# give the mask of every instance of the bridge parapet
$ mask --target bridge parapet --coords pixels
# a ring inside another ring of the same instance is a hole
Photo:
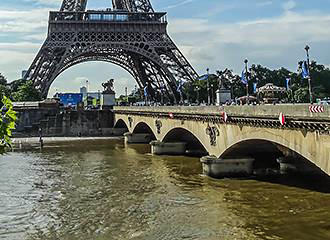
[[[310,105],[304,104],[282,104],[280,105],[269,105],[245,106],[247,105],[239,106],[172,106],[119,106],[114,108],[115,111],[130,111],[134,112],[147,113],[176,113],[192,115],[217,115],[225,111],[229,116],[235,117],[262,118],[278,118],[281,112],[287,117],[296,120],[330,121],[330,108],[324,108],[324,112],[320,113],[312,113],[308,110]]]

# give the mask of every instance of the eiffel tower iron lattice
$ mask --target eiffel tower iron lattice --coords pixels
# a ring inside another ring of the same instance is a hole
[[[154,97],[155,92],[164,89],[168,97],[175,102],[179,98],[177,87],[179,80],[194,81],[199,77],[167,33],[167,18],[165,12],[155,12],[149,0],[112,0],[113,9],[99,10],[86,10],[87,0],[64,0],[59,11],[50,13],[49,19],[48,36],[38,53],[25,76],[25,80],[32,80],[36,88],[40,90],[42,96],[46,98],[51,85],[58,75],[67,69],[79,63],[90,61],[106,61],[120,66],[128,71],[136,80],[140,88],[147,86]]]

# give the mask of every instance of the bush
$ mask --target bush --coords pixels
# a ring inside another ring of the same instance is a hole
[[[11,142],[10,138],[12,135],[12,130],[15,129],[15,124],[17,117],[16,118],[16,113],[17,112],[13,111],[13,107],[12,103],[8,98],[4,96],[2,102],[3,105],[0,110],[0,154],[4,152],[6,148],[11,146]]]

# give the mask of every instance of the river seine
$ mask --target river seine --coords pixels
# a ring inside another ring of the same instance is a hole
[[[177,240],[185,239],[216,240],[250,240],[258,239],[277,240],[281,239],[318,240],[330,239],[330,196],[327,185],[320,188],[322,180],[304,177],[266,181],[250,179],[232,179],[214,180],[201,175],[201,166],[198,158],[166,156],[151,156],[149,145],[133,145],[125,147],[122,140],[108,140],[57,142],[46,147],[43,151],[15,152],[0,156],[0,239],[17,240],[124,240],[128,239],[139,240]]]

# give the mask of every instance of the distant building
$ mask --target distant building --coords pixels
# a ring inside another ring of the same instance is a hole
[[[87,87],[84,86],[80,88],[80,93],[83,94],[83,98],[84,100],[87,96]]]

